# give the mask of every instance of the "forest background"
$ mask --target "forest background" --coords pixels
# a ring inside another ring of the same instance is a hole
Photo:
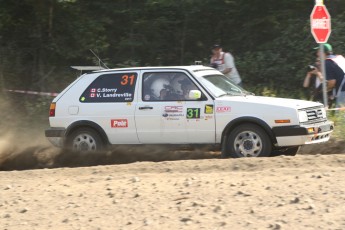
[[[317,46],[310,32],[310,14],[314,5],[314,0],[134,0],[19,0],[21,1],[0,0],[0,97],[3,104],[11,101],[9,108],[16,113],[24,113],[27,117],[40,116],[46,121],[50,102],[53,98],[6,93],[6,89],[16,89],[46,92],[59,92],[77,77],[79,73],[69,67],[76,65],[98,65],[98,61],[89,50],[95,51],[110,68],[130,66],[156,66],[189,65],[201,60],[204,65],[208,65],[212,44],[221,43],[226,51],[230,51],[234,55],[238,69],[243,80],[245,89],[259,95],[309,99],[309,93],[301,87],[307,71],[307,66],[315,62],[315,52],[313,48]],[[332,18],[332,33],[329,41],[337,54],[345,54],[345,0],[324,0]],[[1,117],[12,115],[7,110],[0,112]]]

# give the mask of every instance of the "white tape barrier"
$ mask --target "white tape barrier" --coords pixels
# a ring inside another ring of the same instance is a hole
[[[6,90],[4,91],[15,93],[29,94],[34,95],[46,96],[50,96],[54,97],[58,96],[59,93],[40,92],[35,91],[31,91],[15,90]],[[327,111],[345,111],[345,107],[343,107],[339,108],[327,109]]]
[[[327,109],[327,111],[345,111],[345,107],[343,107],[339,108]]]
[[[55,97],[58,96],[59,93],[55,93],[43,92],[32,91],[16,90],[6,90],[4,91],[15,93],[28,94],[32,95],[47,96]]]

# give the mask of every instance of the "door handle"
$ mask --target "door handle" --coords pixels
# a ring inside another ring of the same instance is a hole
[[[150,106],[145,106],[143,107],[139,107],[139,110],[148,110],[148,109],[152,110],[154,108]]]

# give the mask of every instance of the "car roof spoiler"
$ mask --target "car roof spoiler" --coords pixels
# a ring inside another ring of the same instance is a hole
[[[80,75],[81,75],[86,72],[101,70],[106,69],[100,66],[71,66],[71,68],[76,70],[80,71]]]

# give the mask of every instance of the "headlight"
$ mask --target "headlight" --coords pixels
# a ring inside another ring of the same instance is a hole
[[[299,121],[302,122],[307,122],[308,121],[308,117],[306,111],[299,111],[298,113],[299,117]]]
[[[326,109],[324,108],[321,109],[322,114],[322,118],[327,118],[327,116]]]

